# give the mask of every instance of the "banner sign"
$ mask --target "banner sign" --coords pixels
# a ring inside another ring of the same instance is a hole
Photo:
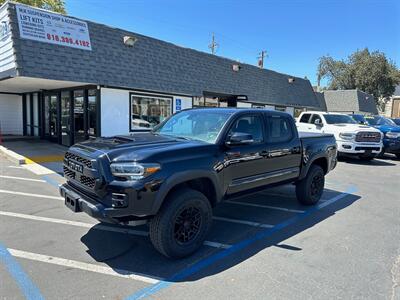
[[[92,50],[91,45],[88,27],[86,22],[42,10],[36,9],[26,6],[17,4],[16,7],[20,33],[20,37],[23,38],[37,41],[60,45],[87,50]]]

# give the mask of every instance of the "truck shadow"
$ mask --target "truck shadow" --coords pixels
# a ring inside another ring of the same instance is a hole
[[[164,279],[170,281],[193,281],[222,272],[248,259],[264,249],[271,247],[278,247],[287,251],[308,251],[293,245],[280,244],[281,242],[304,231],[333,216],[339,211],[348,207],[358,200],[360,196],[349,194],[320,210],[313,210],[303,218],[299,218],[289,226],[276,230],[272,234],[253,242],[247,247],[231,253],[222,253],[227,250],[204,246],[191,256],[180,260],[170,260],[164,257],[153,248],[148,237],[99,230],[96,225],[89,230],[80,240],[88,247],[87,253],[97,261],[105,263],[117,272],[137,274],[156,279]],[[208,240],[234,245],[255,237],[258,233],[268,232],[266,228],[249,228],[245,225],[239,225],[215,221]],[[255,217],[266,216],[262,223],[280,224],[298,215],[280,211],[264,211],[260,212],[260,208],[253,207]],[[305,211],[311,207],[298,206],[292,193],[282,194],[280,198],[281,206],[285,205],[289,208],[301,208]],[[219,259],[207,267],[197,269],[197,272],[187,272],[195,265],[197,266],[217,253],[221,254]],[[241,206],[232,208],[235,219],[240,214],[242,219],[250,219],[249,208],[245,209]],[[276,192],[269,197],[267,192],[263,192],[264,198],[267,205],[277,203]],[[326,189],[325,193],[329,199],[342,194],[338,191]],[[247,201],[257,201],[257,195],[247,197]],[[183,272],[189,275],[182,276],[174,276]]]
[[[370,161],[364,161],[360,159],[356,158],[348,157],[341,157],[339,160],[340,163],[345,163],[352,164],[369,166],[373,167],[378,166],[397,166],[395,165],[397,164],[386,161],[392,157],[386,157],[385,155],[384,159],[386,160],[382,160],[381,158],[377,158]]]

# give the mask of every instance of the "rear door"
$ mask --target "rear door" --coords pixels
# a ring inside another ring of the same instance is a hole
[[[295,126],[292,117],[288,115],[274,114],[272,113],[267,115],[267,121],[268,119],[266,130],[267,139],[266,160],[268,166],[269,176],[269,183],[274,183],[298,177],[300,172],[301,158],[301,143]]]
[[[311,117],[311,113],[303,113],[299,119],[299,120],[297,123],[297,127],[299,131],[306,132],[310,132],[312,129],[311,125],[309,122]]]

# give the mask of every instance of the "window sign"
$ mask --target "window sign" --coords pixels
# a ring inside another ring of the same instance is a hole
[[[91,45],[88,26],[86,22],[76,19],[38,9],[36,9],[22,5],[16,5],[17,14],[20,33],[21,38],[65,46],[87,50],[92,50]]]
[[[180,99],[176,99],[176,104],[175,111],[179,111],[182,110],[182,100]]]

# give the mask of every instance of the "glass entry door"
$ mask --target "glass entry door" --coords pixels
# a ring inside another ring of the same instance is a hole
[[[70,91],[65,91],[61,92],[61,144],[67,146],[71,146],[72,142],[72,134],[71,129],[72,131],[71,120],[71,108],[72,110],[71,102]]]
[[[58,126],[58,95],[56,94],[46,94],[44,98],[44,131],[46,137],[52,141],[57,142],[59,137]]]

